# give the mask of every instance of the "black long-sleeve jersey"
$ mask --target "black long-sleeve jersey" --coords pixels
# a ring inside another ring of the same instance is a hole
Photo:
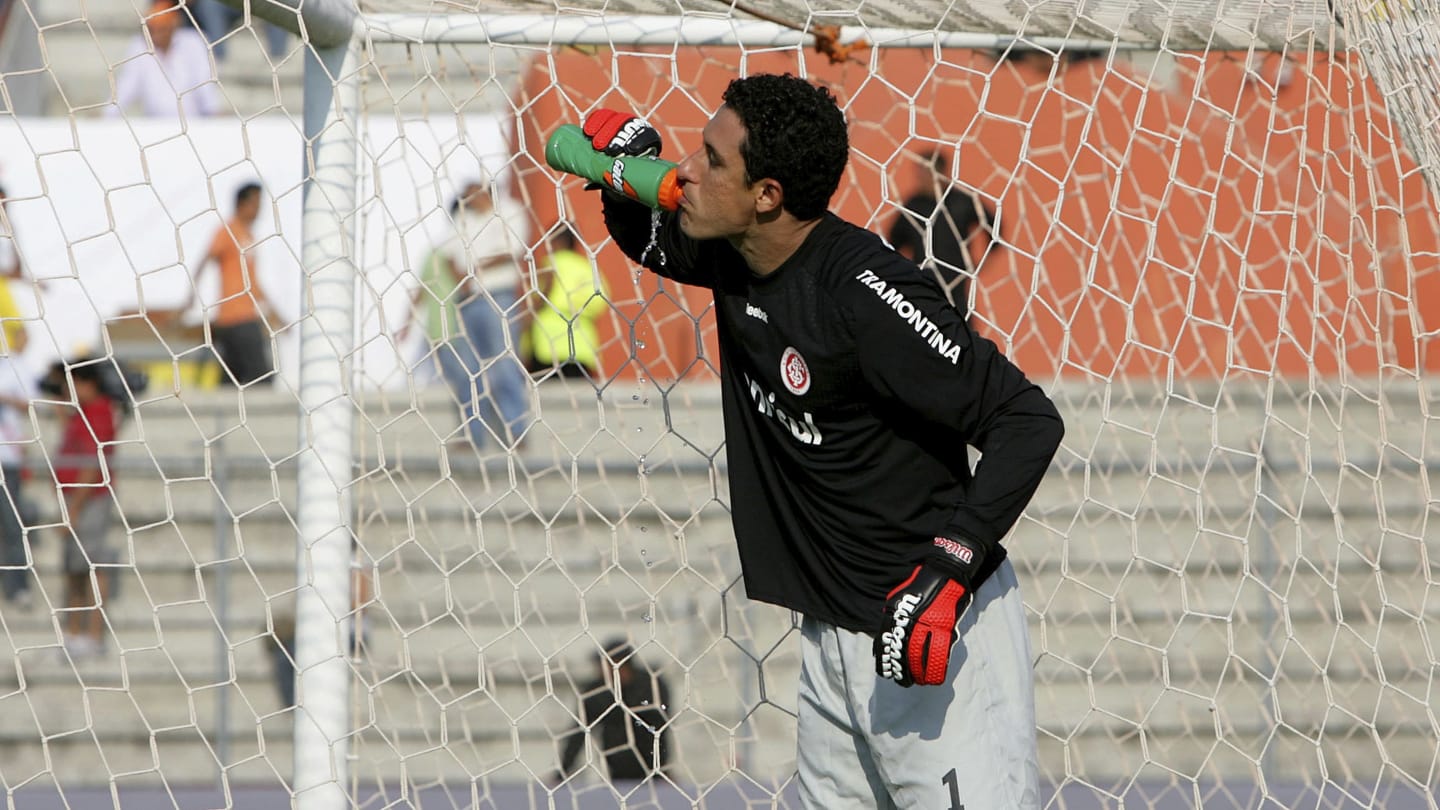
[[[975,334],[947,301],[936,282],[869,232],[827,213],[795,253],[770,275],[756,275],[727,240],[696,241],[681,233],[676,215],[664,213],[653,247],[650,209],[605,195],[605,220],[612,236],[626,255],[664,277],[713,290],[721,358],[722,395],[733,522],[747,595],[858,632],[877,633],[887,593],[906,578],[938,534],[969,538],[987,547],[985,576],[1004,560],[1001,543],[1038,487],[1063,436],[1063,424],[1051,400],[989,341]],[[972,476],[966,445],[983,454]]]

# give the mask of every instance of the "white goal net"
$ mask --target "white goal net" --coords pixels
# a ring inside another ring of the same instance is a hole
[[[669,158],[688,153],[735,75],[795,72],[832,88],[850,120],[852,159],[831,210],[919,251],[982,330],[1052,395],[1068,426],[1060,456],[1008,543],[1031,623],[1046,808],[1433,808],[1440,788],[1435,470],[1440,268],[1434,2],[1021,5],[908,1],[839,11],[819,2],[362,6],[353,48],[320,48],[215,0],[182,3],[0,1],[0,466],[7,489],[0,507],[0,796],[13,807],[794,807],[797,622],[789,612],[746,600],[731,530],[713,315],[707,295],[637,271],[608,238],[593,191],[545,166],[545,137],[602,106],[638,111],[661,129]],[[580,725],[623,670],[623,723]],[[633,745],[662,775],[642,784],[620,772]],[[917,196],[940,197],[942,214],[907,237]],[[111,437],[83,396],[95,378],[118,430]],[[450,267],[499,265],[459,286]],[[114,495],[108,530],[93,506]]]

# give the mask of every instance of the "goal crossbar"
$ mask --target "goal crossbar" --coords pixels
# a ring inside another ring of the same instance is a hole
[[[1137,11],[1126,3],[1106,3],[1080,14],[1078,7],[1053,20],[1034,14],[1018,18],[1001,3],[969,3],[969,14],[952,13],[950,4],[934,3],[936,24],[926,25],[919,18],[907,27],[870,25],[816,14],[811,23],[832,28],[838,44],[864,43],[874,48],[1019,48],[1052,50],[1100,48],[1190,50],[1339,50],[1346,47],[1343,32],[1328,4],[1307,2],[1283,4],[1248,2],[1224,4],[1205,2],[1176,3],[1163,11]],[[338,47],[351,33],[371,42],[485,42],[497,44],[649,45],[787,47],[812,44],[816,36],[802,18],[791,25],[753,18],[687,14],[606,14],[595,10],[558,13],[480,12],[418,15],[404,12],[358,13],[353,6],[340,2],[222,0],[228,4],[306,38],[317,47]]]
[[[515,14],[447,15],[420,17],[397,13],[364,14],[356,20],[357,35],[371,42],[420,43],[483,43],[520,46],[552,41],[579,46],[739,46],[755,48],[779,48],[812,46],[816,38],[809,32],[767,21],[649,15],[566,16]],[[871,28],[848,25],[838,27],[837,44],[847,45],[862,43],[875,48],[953,48],[998,49],[1012,47],[1058,51],[1062,49],[1139,48],[1139,44],[1051,37],[1020,38],[1010,35],[954,31]]]

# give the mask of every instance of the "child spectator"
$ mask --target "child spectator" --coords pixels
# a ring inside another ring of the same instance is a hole
[[[101,611],[108,593],[109,567],[117,561],[117,553],[107,540],[114,509],[112,472],[108,464],[117,434],[117,410],[103,384],[103,375],[109,371],[102,360],[83,360],[67,368],[59,364],[51,371],[66,414],[60,448],[55,460],[55,474],[62,505],[62,515],[69,529],[64,555],[66,621],[65,626],[65,647],[72,658],[93,656],[104,652],[104,616]]]

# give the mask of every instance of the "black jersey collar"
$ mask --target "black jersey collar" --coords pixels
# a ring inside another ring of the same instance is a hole
[[[830,211],[826,211],[799,247],[770,274],[762,275],[749,268],[747,263],[746,268],[751,284],[764,285],[775,282],[791,268],[806,264],[810,257],[819,250],[821,245],[830,240],[829,235],[841,220]]]

